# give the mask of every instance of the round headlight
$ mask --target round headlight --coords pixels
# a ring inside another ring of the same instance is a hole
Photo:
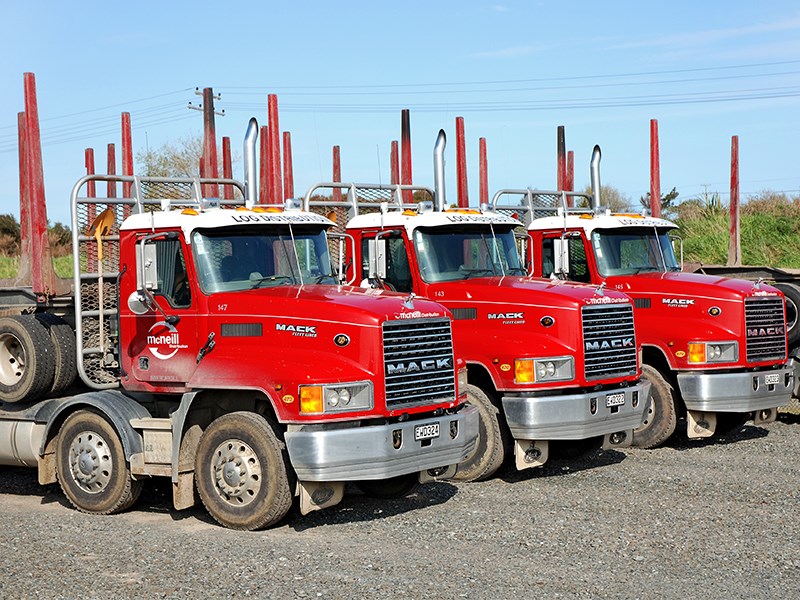
[[[334,407],[338,406],[341,400],[340,395],[337,390],[331,389],[327,391],[327,396],[326,401],[329,406]]]
[[[348,405],[351,399],[351,394],[347,388],[342,388],[344,389],[339,390],[339,398],[341,405]]]
[[[551,377],[555,375],[555,366],[553,362],[547,362],[546,366],[547,376]]]
[[[545,363],[539,362],[536,367],[537,375],[537,379],[541,380],[542,379],[546,377],[547,373],[547,367]]]
[[[711,359],[716,359],[720,357],[721,355],[721,350],[720,346],[716,345],[713,345],[708,347],[708,358]]]

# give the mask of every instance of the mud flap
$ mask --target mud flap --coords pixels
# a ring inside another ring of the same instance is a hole
[[[329,507],[338,504],[343,499],[345,482],[326,482],[298,481],[297,488],[297,492],[300,498],[300,506],[301,514],[305,515],[311,512]]]
[[[548,458],[549,450],[549,442],[545,440],[514,440],[514,452],[516,468],[520,470],[541,466],[545,464]]]
[[[712,412],[695,411],[687,410],[687,437],[691,439],[711,437],[715,433],[717,419],[716,413]]]
[[[178,473],[177,482],[172,482],[173,498],[173,502],[175,509],[180,510],[192,507],[195,503],[195,494],[194,471]]]
[[[777,417],[777,408],[770,408],[768,409],[764,409],[756,410],[754,413],[753,421],[755,425],[761,425],[770,423],[775,421]]]
[[[442,467],[419,472],[419,483],[427,483],[442,480],[452,479],[456,473],[457,465],[449,465],[451,466]]]
[[[616,449],[630,447],[633,439],[633,429],[616,432],[604,435],[603,439],[602,448],[604,450]]]

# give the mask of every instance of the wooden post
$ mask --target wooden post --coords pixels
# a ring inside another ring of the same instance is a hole
[[[390,160],[391,178],[391,184],[396,185],[400,183],[399,168],[398,141],[395,140],[391,142]]]
[[[401,184],[406,185],[411,185],[413,180],[412,171],[411,134],[410,123],[410,111],[404,108],[401,112]],[[409,189],[402,193],[404,203],[413,203],[413,194]]]
[[[456,117],[456,155],[457,183],[457,203],[459,208],[465,208],[469,207],[467,173],[465,133],[464,121],[464,117]]]
[[[333,148],[333,155],[332,159],[333,163],[333,169],[332,178],[333,182],[337,183],[341,183],[341,167],[340,146],[336,145]],[[332,198],[334,202],[342,202],[342,192],[340,188],[334,188]]]
[[[656,119],[651,119],[650,124],[650,204],[652,217],[661,217],[660,167],[658,129],[658,123]]]
[[[730,201],[730,214],[729,245],[727,266],[741,266],[742,262],[740,232],[739,177],[739,167],[738,136],[732,136],[731,149]]]
[[[284,196],[284,201],[294,197],[293,172],[291,142],[291,136],[290,132],[283,132],[283,162]]]
[[[223,178],[228,179],[233,179],[232,168],[232,159],[231,152],[230,137],[226,136],[222,137],[223,173]],[[223,198],[226,200],[232,200],[234,196],[233,186],[229,185],[225,185],[223,191]]]
[[[488,163],[486,139],[484,136],[479,139],[479,201],[480,205],[488,204],[489,200],[488,183]]]

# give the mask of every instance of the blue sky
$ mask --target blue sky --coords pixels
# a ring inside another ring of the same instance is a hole
[[[267,124],[266,94],[278,94],[281,130],[292,133],[295,191],[300,194],[316,181],[331,179],[331,146],[341,145],[343,181],[388,182],[390,142],[400,138],[400,108],[411,109],[414,181],[432,186],[432,148],[439,128],[447,131],[447,187],[450,201],[455,200],[455,116],[465,117],[470,199],[474,205],[478,195],[478,137],[487,137],[490,191],[508,187],[556,187],[556,127],[564,124],[568,149],[574,150],[576,188],[588,184],[590,152],[595,142],[603,147],[602,179],[635,202],[649,190],[649,121],[659,121],[662,192],[676,186],[682,200],[712,191],[728,198],[731,136],[739,135],[741,192],[744,197],[767,189],[800,195],[796,144],[800,125],[800,6],[795,2],[584,2],[538,1],[274,2],[39,2],[5,4],[0,67],[0,212],[18,214],[17,112],[23,110],[23,72],[36,73],[48,209],[51,221],[68,222],[70,188],[83,173],[84,148],[92,146],[103,165],[107,143],[120,144],[120,112],[132,114],[134,152],[202,132],[202,115],[185,107],[200,100],[194,88],[213,87],[227,116],[217,119],[217,136],[229,135],[238,155],[249,116]],[[242,177],[240,160],[234,167],[236,177]]]

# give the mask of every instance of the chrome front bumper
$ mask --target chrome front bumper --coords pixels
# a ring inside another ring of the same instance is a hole
[[[791,400],[794,382],[794,375],[792,365],[786,365],[779,369],[765,369],[754,371],[744,371],[732,373],[686,372],[678,372],[677,379],[682,397],[688,410],[710,412],[749,412],[761,409],[775,408],[788,404]]]
[[[650,401],[650,382],[642,379],[634,385],[596,392],[547,396],[506,395],[502,399],[504,413],[513,437],[522,440],[579,440],[639,428]],[[624,394],[624,404],[617,406],[607,406],[607,398],[619,394]],[[592,399],[597,410],[591,413]],[[634,394],[637,399],[634,407]]]
[[[475,450],[478,433],[478,407],[467,405],[455,414],[384,425],[357,427],[347,424],[291,426],[284,436],[291,463],[301,481],[341,481],[385,479],[405,474],[453,465],[461,462]],[[414,441],[415,426],[439,423],[439,436],[430,440]]]

